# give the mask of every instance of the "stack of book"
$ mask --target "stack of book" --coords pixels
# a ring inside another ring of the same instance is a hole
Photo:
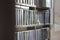
[[[24,31],[16,32],[16,40],[44,40],[48,39],[48,32],[47,28],[43,29],[45,28],[41,29],[38,29],[34,30]]]
[[[36,0],[15,0],[16,3],[25,4],[34,5],[34,1]]]

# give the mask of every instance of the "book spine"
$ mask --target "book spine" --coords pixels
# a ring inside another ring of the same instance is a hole
[[[22,10],[22,26],[23,24],[23,8]]]
[[[24,4],[25,4],[25,0],[24,0]]]
[[[25,26],[26,24],[26,9],[25,11]]]
[[[26,2],[27,5],[27,0],[25,0]]]
[[[21,19],[20,17],[21,13],[20,14],[21,10],[19,8],[19,26],[21,23],[20,24]]]
[[[18,10],[18,26],[19,24],[19,8]]]
[[[28,11],[27,13],[27,17],[26,15],[27,21],[26,19],[27,22],[27,26],[28,24]],[[26,9],[26,11],[27,11],[27,10]]]
[[[29,40],[35,40],[34,35],[34,33],[31,29],[30,31]]]
[[[20,40],[19,36],[19,32],[17,32],[17,40]]]
[[[31,6],[32,4],[32,0],[31,1]]]
[[[21,0],[21,4],[22,2],[22,0]]]
[[[16,18],[16,26],[17,24],[17,12],[18,14],[17,10],[18,11],[16,7],[16,14],[15,12]]]
[[[31,0],[28,0],[28,4],[31,5]]]
[[[48,9],[45,13],[45,23],[49,23],[49,12]]]
[[[25,31],[25,40],[27,40],[27,33]]]
[[[36,0],[33,0],[33,6],[35,2],[34,1]]]
[[[24,32],[22,30],[21,34],[20,38],[21,36],[21,40],[24,40],[24,33],[23,35]]]
[[[33,10],[31,10],[31,24],[33,24]]]

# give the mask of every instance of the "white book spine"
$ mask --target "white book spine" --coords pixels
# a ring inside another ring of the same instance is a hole
[[[20,26],[21,24],[21,8],[20,10]]]
[[[31,1],[31,6],[32,4],[32,0]]]
[[[32,1],[31,5],[33,5],[33,0]]]
[[[19,26],[20,24],[20,8],[19,10]]]
[[[21,26],[22,24],[22,8],[21,10]]]
[[[22,10],[22,26],[23,24],[23,8]]]
[[[29,35],[29,31],[25,31],[25,40],[28,40]]]
[[[21,26],[22,24],[22,8],[21,10]]]
[[[21,40],[24,40],[24,35],[22,31],[21,34]]]
[[[29,40],[36,40],[34,38],[34,34],[33,30],[28,31],[30,32],[29,36]]]
[[[31,5],[31,0],[28,0],[28,4]]]
[[[19,8],[18,10],[18,26],[19,24]]]
[[[34,6],[34,1],[36,0],[33,0],[33,4]]]
[[[21,38],[22,34],[22,32],[20,32],[20,38],[19,36],[20,40],[22,40],[22,36]]]
[[[26,25],[26,10],[25,13],[25,24],[23,25]]]
[[[27,12],[27,26],[28,24],[28,17],[29,13],[28,15],[28,9]]]
[[[19,13],[20,17],[20,22],[19,22],[21,26],[21,8],[20,10],[20,15]]]
[[[17,32],[17,40],[21,40],[19,38],[19,32]]]
[[[24,0],[24,4],[25,4],[25,0]]]
[[[26,24],[26,9],[25,11],[25,26]]]
[[[22,0],[21,0],[21,4],[22,2]]]
[[[26,34],[27,35],[25,31],[25,40],[27,40]]]
[[[18,0],[18,4],[19,2],[19,0]]]

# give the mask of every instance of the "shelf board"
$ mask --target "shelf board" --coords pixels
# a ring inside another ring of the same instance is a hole
[[[21,31],[32,30],[43,28],[50,27],[50,24],[47,24],[43,25],[45,24],[40,25],[36,24],[37,25],[20,25],[16,26],[16,30],[19,31]]]

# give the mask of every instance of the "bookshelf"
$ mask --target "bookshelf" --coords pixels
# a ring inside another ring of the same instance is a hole
[[[37,7],[37,5],[34,3],[35,2],[35,0],[20,0],[20,2],[18,2],[19,0],[17,1],[15,6],[16,7],[16,26],[15,27],[16,27],[16,33],[17,33],[17,40],[48,40],[50,36],[49,34],[49,30],[50,30],[50,8],[45,6],[44,7]],[[40,31],[41,31],[41,34],[40,34]],[[21,37],[20,39],[19,37]],[[45,32],[46,29],[46,32]],[[20,35],[22,35],[20,36]],[[44,36],[44,35],[46,35]],[[41,37],[43,37],[41,38]],[[45,33],[45,34],[44,34]],[[39,34],[39,35],[38,34]],[[29,35],[29,36],[28,35]],[[40,36],[39,36],[40,35]],[[22,37],[21,37],[22,36]],[[40,37],[40,38],[39,38]],[[46,37],[46,38],[45,38]]]

